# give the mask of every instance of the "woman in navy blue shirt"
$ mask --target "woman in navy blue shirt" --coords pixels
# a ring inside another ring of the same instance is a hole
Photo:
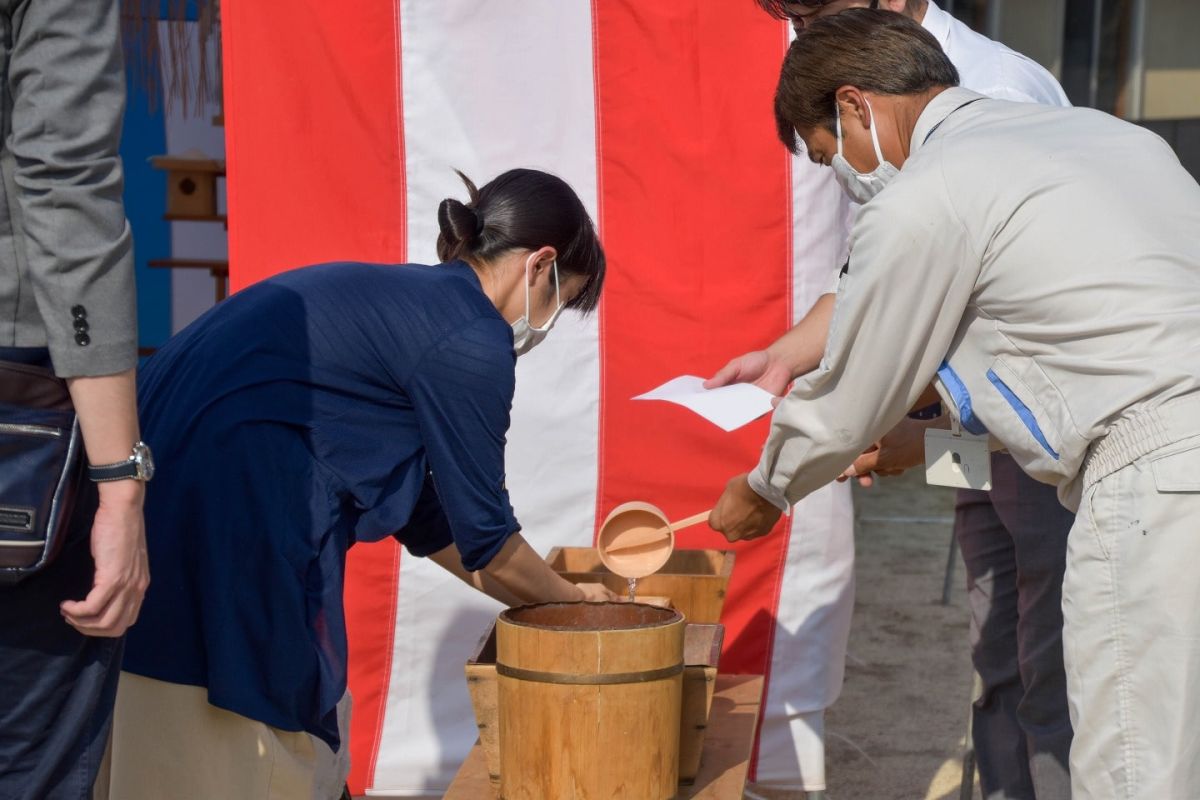
[[[129,634],[114,731],[112,797],[188,798],[301,796],[279,787],[338,782],[318,757],[275,757],[280,741],[290,753],[310,734],[337,752],[340,741],[337,707],[346,689],[346,639],[342,600],[345,552],[352,544],[395,536],[414,556],[427,556],[504,603],[611,598],[602,585],[576,586],[556,575],[522,538],[505,489],[504,452],[518,356],[541,340],[564,308],[593,311],[603,283],[606,262],[591,221],[575,193],[559,178],[531,170],[512,170],[478,190],[468,181],[470,203],[447,199],[439,207],[439,266],[338,263],[299,268],[234,294],[171,340],[140,372],[139,399],[145,437],[159,465],[145,505],[152,581],[137,624]],[[256,761],[228,727],[254,720],[275,742]],[[322,797],[335,790],[314,788],[302,796]],[[232,748],[227,759],[212,754],[219,747]],[[204,741],[205,720],[218,722]]]

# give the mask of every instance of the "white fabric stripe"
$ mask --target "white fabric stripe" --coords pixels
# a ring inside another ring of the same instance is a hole
[[[832,281],[847,259],[849,231],[853,218],[851,205],[836,182],[832,169],[814,164],[803,154],[792,159],[793,275],[793,299],[794,321],[799,321],[822,294],[830,291]]]
[[[776,610],[776,627],[771,658],[771,670],[761,731],[756,775],[759,783],[810,790],[823,789],[823,750],[820,739],[811,735],[812,724],[803,716],[827,708],[837,699],[842,687],[846,649],[854,603],[854,570],[853,509],[848,485],[832,485],[818,491],[795,506],[779,601]]]
[[[164,108],[164,121],[167,153],[178,156],[195,150],[210,158],[224,158],[224,130],[210,122],[219,109],[217,105],[211,103],[184,118],[182,104],[177,101]],[[214,281],[206,270],[174,269],[171,273],[171,318],[172,334],[180,331],[214,304]],[[227,259],[227,236],[221,225],[214,223],[186,222],[171,222],[171,253],[149,253],[144,255],[153,259],[169,257],[211,259]],[[199,53],[196,23],[186,23],[191,43],[189,52],[192,74],[196,74],[199,66]],[[170,59],[162,59],[163,86],[173,86]],[[159,22],[160,40],[165,42],[170,34],[167,22]],[[224,213],[224,180],[218,182],[220,212]],[[215,40],[211,45],[215,52]]]
[[[810,790],[824,789],[824,751],[821,736],[813,734],[821,712],[836,700],[842,688],[845,656],[854,602],[853,509],[848,485],[832,485],[813,494],[795,507],[776,618],[776,626],[756,773],[759,783]],[[803,156],[792,161],[793,271],[793,310],[797,322],[830,286],[831,278],[845,261],[850,207],[829,169],[815,165]]]
[[[459,168],[479,184],[512,167],[537,167],[567,179],[595,218],[597,190],[590,3],[581,1],[525,0],[521,3],[489,4],[466,0],[400,0],[407,183],[409,261],[435,263],[436,205],[447,196],[466,199],[465,190],[451,169]],[[393,664],[372,793],[408,796],[437,791],[447,785],[477,736],[463,676],[463,663],[498,606],[422,559],[402,557]],[[596,317],[585,320],[568,311],[545,342],[520,361],[508,452],[508,487],[526,535],[541,553],[558,544],[590,545],[593,530],[597,471],[599,351]]]

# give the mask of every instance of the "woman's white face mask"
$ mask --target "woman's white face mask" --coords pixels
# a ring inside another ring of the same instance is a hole
[[[855,202],[862,204],[867,202],[875,196],[898,174],[899,169],[884,159],[878,137],[877,127],[869,101],[864,97],[868,110],[871,115],[870,132],[875,154],[879,163],[875,170],[869,173],[859,173],[843,156],[843,138],[840,111],[840,104],[835,102],[837,142],[837,154],[832,158],[831,163],[837,181],[845,193]]]
[[[532,257],[525,264],[525,291],[526,307],[524,315],[512,323],[514,343],[514,350],[518,356],[525,354],[543,340],[552,328],[564,307],[561,298],[559,279],[556,259],[552,264],[555,286],[556,308],[547,321],[541,327],[532,327],[529,318],[531,307],[531,289],[529,281]]]

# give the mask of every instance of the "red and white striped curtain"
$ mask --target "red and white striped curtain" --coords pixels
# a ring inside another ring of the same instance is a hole
[[[225,0],[223,18],[231,266],[234,289],[285,269],[327,260],[435,263],[436,206],[444,196],[466,197],[454,167],[481,184],[505,169],[524,165],[554,172],[572,184],[599,225],[610,265],[601,310],[587,319],[567,315],[544,344],[521,360],[508,449],[508,487],[526,534],[541,553],[556,545],[591,545],[597,521],[621,501],[645,499],[677,519],[712,506],[728,478],[753,466],[768,428],[765,419],[729,435],[675,406],[629,399],[681,373],[709,375],[730,357],[772,342],[828,286],[842,247],[846,219],[828,175],[789,157],[775,136],[770,100],[790,31],[745,0],[357,0]],[[445,788],[476,736],[461,665],[498,606],[422,561],[383,543],[353,548],[347,570],[351,650],[353,784],[356,790],[415,795]],[[847,624],[850,553],[828,553],[831,529],[851,524],[848,494],[840,487],[812,496],[770,536],[740,547],[726,607],[723,671],[768,674],[768,708],[758,752],[759,777],[796,771],[789,717],[830,704],[841,684],[840,652],[825,660],[811,630]],[[722,538],[700,525],[680,536],[682,547],[727,547]]]

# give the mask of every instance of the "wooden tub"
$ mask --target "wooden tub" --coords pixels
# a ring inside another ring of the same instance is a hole
[[[684,663],[679,742],[679,783],[692,784],[699,769],[704,740],[713,696],[724,632],[723,625],[688,623],[685,628],[684,643]],[[465,670],[468,687],[474,709],[481,744],[491,781],[498,785],[500,777],[498,691],[496,667],[496,634],[494,621],[485,632],[466,664]]]

